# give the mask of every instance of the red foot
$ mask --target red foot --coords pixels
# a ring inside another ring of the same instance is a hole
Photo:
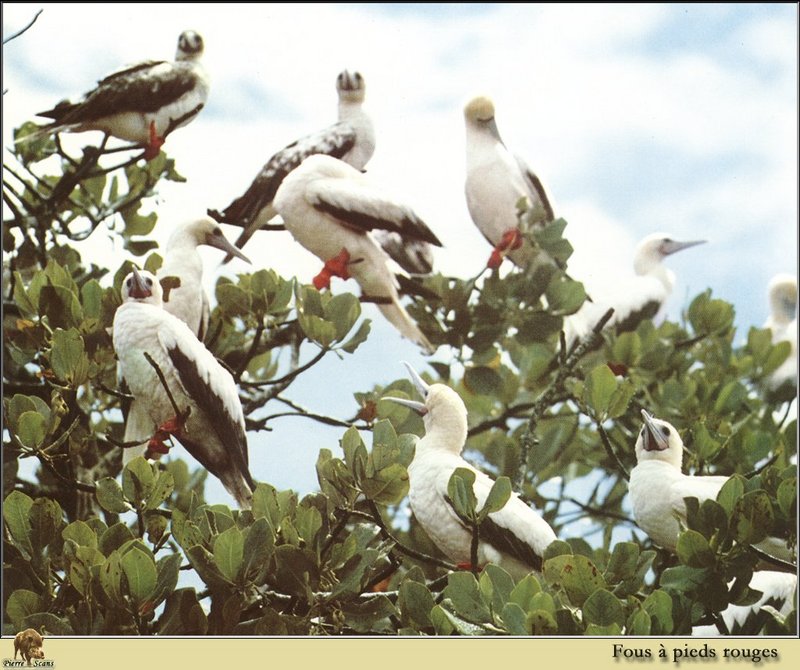
[[[165,143],[165,139],[157,135],[154,121],[151,120],[149,130],[149,144],[146,146],[144,154],[145,159],[149,161],[157,156],[160,152],[161,146]]]
[[[330,281],[332,277],[336,276],[346,280],[350,278],[348,267],[350,260],[350,255],[346,248],[343,248],[337,256],[326,261],[321,272],[313,278],[312,283],[318,291],[324,288],[330,288]]]
[[[173,435],[177,435],[181,433],[184,427],[182,418],[176,416],[162,423],[148,442],[147,448],[145,454],[145,458],[155,458],[159,455],[168,453],[169,448],[163,443]]]
[[[504,258],[511,251],[522,247],[523,239],[520,231],[517,227],[504,232],[500,241],[493,250],[487,265],[489,269],[496,269],[501,265]]]
[[[460,562],[456,564],[456,566],[459,570],[470,571],[472,570],[472,566],[471,562]],[[483,568],[479,566],[477,570],[479,573],[482,569]]]

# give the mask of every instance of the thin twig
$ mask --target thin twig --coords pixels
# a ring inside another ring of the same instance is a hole
[[[615,452],[608,436],[605,430],[602,426],[600,422],[596,420],[597,430],[604,448],[626,481],[629,481],[630,477],[629,473]]]
[[[304,364],[292,370],[282,377],[261,382],[241,382],[241,386],[248,388],[262,388],[267,386],[280,385],[291,381],[300,374],[319,362],[330,350],[328,347],[321,349],[314,357]]]
[[[3,45],[18,37],[31,28],[43,11],[43,9],[39,9],[39,10],[25,27],[8,37],[3,39]]]

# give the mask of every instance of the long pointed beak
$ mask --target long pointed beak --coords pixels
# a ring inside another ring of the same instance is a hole
[[[237,257],[250,264],[252,264],[248,257],[243,254],[240,249],[233,244],[222,235],[208,235],[206,238],[206,244],[219,249],[227,253]]]
[[[403,363],[406,367],[415,386],[424,399],[426,397],[430,387],[429,386],[409,363],[403,361]]]
[[[706,240],[687,241],[683,242],[670,240],[672,241],[667,242],[662,245],[662,251],[663,255],[670,255],[682,250],[695,246],[706,243]]]
[[[131,285],[128,291],[128,295],[136,299],[143,299],[152,296],[152,289],[146,283],[144,279],[134,266],[132,270],[133,280]]]
[[[662,433],[658,426],[655,424],[653,416],[643,409],[641,413],[644,420],[645,428],[644,441],[643,446],[646,451],[662,451],[669,448],[669,441]]]
[[[406,407],[414,411],[421,416],[425,416],[427,414],[428,410],[424,403],[412,400],[387,396],[385,396],[381,399],[391,401]]]

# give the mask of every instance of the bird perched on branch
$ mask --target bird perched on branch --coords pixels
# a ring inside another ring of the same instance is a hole
[[[791,350],[789,356],[767,379],[767,384],[770,390],[775,390],[787,383],[797,389],[798,361],[797,336],[797,304],[798,298],[797,277],[786,274],[774,276],[769,284],[768,293],[770,309],[770,314],[764,326],[772,330],[772,341],[774,345],[785,340],[791,344]]]
[[[197,248],[201,245],[207,245],[235,255],[249,263],[247,257],[225,238],[219,225],[206,216],[196,220],[187,222],[176,227],[166,244],[164,261],[157,274],[163,293],[163,305],[165,310],[186,323],[201,343],[207,333],[210,313],[209,298],[202,284],[203,269],[202,260]],[[147,441],[152,434],[152,423],[142,402],[134,399],[129,408],[125,424],[124,443]],[[128,448],[123,451],[123,465],[138,456],[143,456],[146,451],[146,444]],[[172,279],[179,279],[180,285],[163,288]]]
[[[480,96],[473,99],[465,106],[464,113],[466,125],[466,179],[465,188],[468,210],[475,225],[494,248],[488,263],[489,268],[498,268],[506,256],[519,267],[524,267],[540,253],[525,239],[519,226],[519,205],[524,202],[526,209],[534,209],[532,216],[543,225],[554,219],[553,210],[540,180],[526,164],[507,149],[500,136],[495,119],[495,108],[491,98]]]
[[[193,120],[206,103],[209,90],[209,81],[200,59],[204,50],[203,38],[197,33],[191,30],[181,33],[174,62],[166,61],[147,61],[121,69],[100,80],[94,89],[86,93],[79,102],[73,103],[65,100],[52,109],[37,114],[54,120],[35,134],[69,131],[74,132],[98,130],[118,138],[145,146],[145,157],[150,159],[156,156],[169,133]]]
[[[374,239],[371,231],[378,229],[398,233],[403,239],[418,240],[441,247],[440,241],[422,220],[408,207],[390,198],[370,183],[362,173],[338,159],[320,154],[309,157],[286,177],[277,192],[274,203],[288,230],[298,242],[324,262],[324,269],[312,280],[317,289],[328,288],[332,277],[354,278],[361,287],[364,300],[375,302],[384,315],[400,333],[430,353],[433,347],[399,301],[397,276],[390,266],[390,259]]]
[[[658,545],[670,551],[675,551],[681,527],[685,522],[687,513],[684,498],[691,497],[697,498],[701,504],[706,499],[714,500],[729,476],[714,476],[686,475],[681,472],[684,444],[677,430],[670,423],[653,417],[642,409],[644,423],[635,445],[637,464],[631,472],[628,486],[635,520],[638,525]],[[778,538],[769,537],[755,546],[768,554],[785,561],[791,560],[791,553],[785,541]]]
[[[148,443],[148,451],[166,453],[164,440],[174,436],[201,465],[218,478],[242,508],[249,508],[255,483],[249,471],[244,416],[236,385],[232,377],[196,337],[185,323],[163,309],[161,285],[153,274],[135,270],[124,279],[122,291],[123,304],[116,311],[113,326],[113,342],[123,375],[136,402],[141,403],[149,418],[152,436]],[[148,359],[148,355],[158,369]]]
[[[704,243],[704,240],[683,242],[674,240],[665,233],[654,233],[644,238],[639,244],[634,255],[633,265],[635,277],[620,278],[612,284],[608,282],[602,291],[591,287],[592,301],[585,302],[577,312],[564,319],[565,334],[568,344],[587,335],[609,308],[614,308],[614,313],[605,327],[614,327],[619,332],[634,330],[641,321],[658,317],[672,292],[676,277],[662,262],[666,257],[679,251]]]
[[[474,491],[478,511],[482,508],[494,483],[492,479],[469,464],[461,455],[467,436],[467,410],[460,396],[451,388],[442,384],[428,385],[410,365],[406,364],[414,384],[425,401],[421,402],[388,396],[383,398],[410,408],[424,417],[425,436],[416,443],[414,459],[408,468],[410,505],[415,516],[427,534],[443,552],[460,565],[468,565],[471,561],[472,533],[456,513],[447,496],[449,479],[457,468],[466,468],[475,474]],[[480,565],[491,562],[501,566],[515,576],[521,576],[533,570],[541,570],[543,554],[548,545],[556,539],[554,531],[540,515],[512,493],[505,506],[497,512],[490,513],[479,527],[478,561]]]
[[[221,212],[209,210],[208,214],[218,221],[240,226],[245,228],[235,244],[240,248],[260,229],[277,215],[273,202],[277,191],[285,177],[307,157],[316,154],[322,154],[341,159],[358,170],[362,170],[375,152],[375,135],[371,118],[363,108],[366,86],[361,73],[344,70],[337,76],[336,85],[339,100],[338,107],[338,121],[325,129],[298,139],[277,152],[268,160],[245,193],[236,199]]]

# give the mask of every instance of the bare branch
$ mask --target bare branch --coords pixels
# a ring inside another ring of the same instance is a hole
[[[41,8],[34,16],[27,25],[20,30],[8,37],[3,39],[3,45],[17,38],[31,28],[39,17],[43,11]]]

